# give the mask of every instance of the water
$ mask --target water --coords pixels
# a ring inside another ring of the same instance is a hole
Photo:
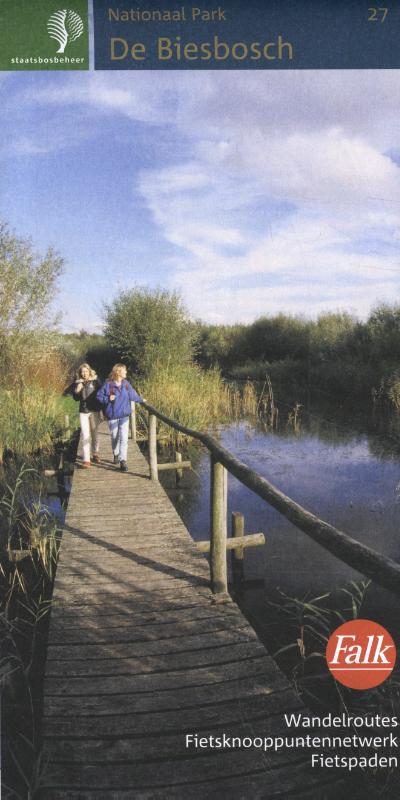
[[[400,433],[397,420],[384,422],[372,419],[356,420],[342,419],[331,410],[329,416],[311,414],[303,418],[299,431],[283,429],[273,433],[242,422],[220,430],[221,444],[291,498],[324,520],[378,551],[400,562]],[[248,581],[260,580],[264,582],[267,595],[274,595],[278,589],[297,597],[312,597],[327,591],[333,592],[353,580],[359,580],[362,576],[315,543],[230,475],[228,481],[228,512],[241,511],[245,516],[246,533],[264,532],[266,539],[265,546],[247,550],[245,554],[245,576]],[[171,496],[194,539],[207,539],[209,534],[209,455],[202,448],[194,458],[195,474],[184,478],[185,489],[171,492]],[[375,607],[393,605],[393,598],[382,590],[374,587],[370,601]]]

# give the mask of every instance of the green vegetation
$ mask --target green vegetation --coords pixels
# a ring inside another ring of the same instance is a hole
[[[239,394],[224,383],[218,369],[203,370],[194,361],[193,335],[194,327],[177,293],[159,290],[152,291],[140,288],[121,293],[112,306],[105,308],[105,338],[111,352],[116,356],[114,360],[121,360],[127,364],[136,387],[153,405],[166,414],[195,429],[204,429],[209,426],[228,419],[238,410]]]
[[[13,474],[13,468],[8,469],[7,482],[0,496],[0,628],[2,687],[2,722],[7,735],[2,744],[3,788],[13,797],[33,797],[40,775],[40,708],[38,702],[40,696],[45,650],[46,626],[59,543],[59,531],[56,521],[43,505],[41,498],[42,478],[31,468],[23,466]]]
[[[178,294],[159,289],[153,291],[140,287],[130,291],[122,292],[111,305],[105,307],[105,336],[109,345],[137,376],[150,377],[161,364],[170,368],[190,363],[192,359],[192,340],[193,336],[192,325]]]
[[[197,430],[205,430],[210,426],[230,419],[235,412],[235,404],[238,400],[237,394],[222,381],[219,371],[215,370],[204,371],[194,364],[183,364],[179,367],[173,367],[168,364],[164,368],[154,369],[149,377],[140,384],[140,391],[156,408],[172,418],[179,420],[182,424]],[[165,429],[171,434],[171,429]]]
[[[198,326],[196,341],[198,363],[206,368],[212,365],[221,367],[225,375],[233,379],[263,380],[268,372],[278,398],[284,394],[292,400],[302,400],[306,393],[313,392],[337,403],[356,402],[361,405],[383,402],[398,410],[400,406],[400,386],[398,366],[400,359],[400,305],[381,305],[374,309],[365,323],[344,312],[322,314],[316,321],[280,314],[273,317],[262,317],[250,325],[221,326]]]
[[[56,392],[31,383],[23,392],[16,392],[12,390],[0,389],[0,439],[3,451],[13,453],[18,459],[26,458],[39,450],[49,451],[53,448],[55,440],[61,435],[63,429],[64,413],[64,404]]]
[[[56,440],[63,428],[65,405],[61,394],[68,382],[71,361],[60,348],[60,341],[50,309],[63,263],[61,258],[50,248],[42,258],[34,252],[30,241],[13,235],[5,224],[0,224],[0,348],[2,356],[2,369],[0,377],[0,631],[2,687],[2,721],[7,731],[7,739],[3,744],[4,789],[10,797],[33,797],[40,763],[38,730],[39,710],[37,706],[43,669],[45,623],[50,600],[58,546],[58,529],[56,520],[47,510],[43,499],[46,493],[43,472],[54,452]],[[10,778],[13,786],[6,786]]]
[[[3,383],[24,383],[35,378],[36,373],[56,347],[56,340],[50,330],[49,310],[55,291],[56,281],[62,270],[63,260],[50,248],[43,258],[34,253],[31,242],[13,235],[4,223],[0,223],[0,284],[2,300],[0,306],[0,348],[2,355],[3,370],[0,378]]]
[[[59,337],[54,328],[55,321],[51,319],[50,308],[56,289],[56,283],[63,266],[63,259],[50,249],[42,258],[34,252],[30,241],[15,236],[4,223],[0,223],[0,285],[2,301],[0,307],[0,347],[2,355],[2,369],[0,377],[0,463],[4,452],[10,452],[20,459],[33,454],[39,449],[49,449],[62,426],[62,408],[59,398],[66,384],[68,372],[68,364],[59,347]]]
[[[118,353],[109,347],[103,335],[89,333],[82,329],[78,334],[72,333],[64,334],[61,338],[60,346],[64,358],[69,366],[69,373],[71,377],[81,363],[88,362],[95,370],[101,378],[105,378],[109,373],[114,363],[120,359]]]

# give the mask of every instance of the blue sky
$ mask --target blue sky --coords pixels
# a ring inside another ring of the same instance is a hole
[[[400,107],[400,72],[386,71],[197,72],[25,72],[0,74],[0,215],[20,236],[30,236],[39,253],[52,244],[66,260],[56,308],[63,313],[62,330],[101,330],[101,307],[123,289],[139,285],[179,290],[191,315],[211,323],[249,322],[262,314],[289,313],[315,317],[323,311],[347,310],[364,319],[375,303],[399,301],[400,136],[397,111]]]

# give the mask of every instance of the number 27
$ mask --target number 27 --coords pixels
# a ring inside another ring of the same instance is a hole
[[[382,23],[384,22],[388,12],[388,8],[384,7],[370,7],[368,10],[370,14],[367,21],[379,21]]]

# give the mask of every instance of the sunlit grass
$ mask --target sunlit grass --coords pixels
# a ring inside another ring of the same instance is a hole
[[[155,369],[151,377],[147,379],[140,385],[139,389],[151,405],[171,418],[177,420],[184,425],[195,430],[204,431],[213,426],[230,420],[235,416],[240,407],[240,402],[238,393],[222,380],[219,371],[215,370],[205,371],[195,365],[184,364],[177,368],[165,368]]]
[[[26,386],[23,390],[5,389],[0,390],[0,445],[1,451],[7,450],[22,458],[39,450],[51,450],[55,440],[62,433],[65,413],[63,401],[57,391],[43,388],[34,384]]]

